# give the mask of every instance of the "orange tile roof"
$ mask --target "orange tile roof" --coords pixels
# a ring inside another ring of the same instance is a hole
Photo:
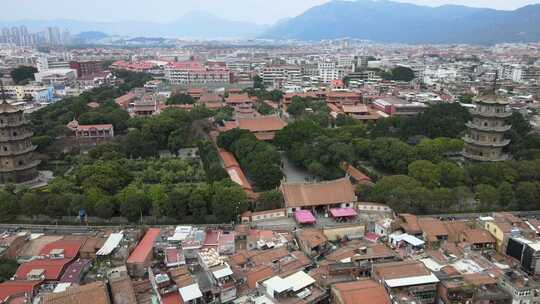
[[[328,240],[326,236],[320,230],[316,229],[312,229],[308,228],[309,229],[304,229],[299,231],[297,235],[297,236],[300,241],[300,242],[304,242],[308,244],[311,248],[321,245],[327,242]]]
[[[255,265],[267,265],[276,261],[288,255],[289,253],[290,252],[286,249],[288,248],[281,247],[276,249],[267,250],[257,255],[251,256],[250,259],[254,264]]]
[[[343,112],[348,113],[368,113],[368,109],[367,106],[362,104],[363,105],[354,105],[356,106],[344,105],[342,106]]]
[[[246,278],[248,286],[252,289],[256,288],[258,282],[269,278],[273,276],[273,269],[268,266],[264,266],[257,269],[251,271],[247,273]]]
[[[434,218],[419,218],[418,223],[421,229],[428,237],[432,237],[436,238],[438,236],[448,236],[448,231],[442,221],[439,220]]]
[[[463,231],[471,229],[469,226],[469,222],[467,221],[448,221],[444,222],[444,224],[447,229],[449,233],[449,240],[455,242],[459,242],[460,240],[459,241],[460,236]]]
[[[224,166],[232,181],[240,185],[248,195],[248,196],[253,193],[253,189],[249,181],[244,173],[242,169],[236,160],[233,154],[223,149],[218,148],[218,153],[224,164]]]
[[[228,95],[230,96],[226,98],[226,103],[230,104],[243,103],[247,103],[251,102],[251,100],[248,95],[247,93],[245,94],[234,94]]]
[[[107,287],[104,282],[94,282],[85,285],[73,287],[69,287],[66,291],[57,293],[50,293],[43,296],[43,304],[71,304],[75,303],[80,304],[111,304],[110,300]]]
[[[479,287],[485,285],[493,285],[497,284],[497,280],[486,274],[476,273],[472,273],[474,274],[466,274],[463,276],[466,282],[474,286]]]
[[[374,272],[378,274],[378,276],[386,280],[393,279],[417,276],[429,275],[431,272],[427,270],[425,266],[421,262],[415,261],[403,261],[401,262],[393,262],[389,263],[375,264],[373,267]]]
[[[482,229],[470,229],[472,230],[467,230],[463,232],[463,237],[465,241],[469,243],[476,244],[481,243],[479,244],[488,243],[495,243],[496,241],[493,236],[486,231]]]
[[[371,279],[364,280],[335,284],[332,288],[333,291],[341,301],[339,302],[342,304],[355,304],[359,303],[380,304],[390,304],[390,298],[384,287],[379,284],[375,281]]]
[[[344,162],[341,165],[342,169],[343,169],[353,178],[357,181],[360,182],[372,182],[372,179],[353,166]]]
[[[245,129],[251,132],[259,132],[278,131],[284,128],[286,124],[280,117],[274,115],[270,116],[260,116],[253,118],[242,118],[238,119],[238,125],[240,129]]]
[[[418,234],[422,232],[422,231],[419,225],[417,216],[416,215],[408,214],[399,214],[399,216],[403,221],[400,226],[408,233],[411,234]]]
[[[353,187],[348,178],[343,178],[337,180],[318,183],[313,183],[309,184],[303,183],[283,183],[281,187],[283,194],[286,207],[293,207],[312,206],[352,202],[356,202],[357,199]]]

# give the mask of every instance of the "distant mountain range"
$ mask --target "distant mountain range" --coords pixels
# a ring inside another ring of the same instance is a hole
[[[165,23],[138,21],[101,22],[81,21],[64,19],[50,20],[22,20],[11,22],[4,22],[0,21],[0,27],[26,25],[30,31],[38,31],[42,30],[46,27],[56,27],[65,28],[75,34],[83,32],[102,32],[108,35],[129,36],[133,37],[137,36],[154,37],[179,38],[211,39],[248,38],[256,37],[266,30],[269,26],[260,25],[247,22],[230,21],[205,12],[195,11],[187,14],[179,18],[173,22]]]
[[[507,11],[452,5],[432,7],[387,1],[358,0],[356,1],[333,1],[312,8],[298,16],[275,25],[262,34],[260,38],[281,39],[315,40],[343,38],[347,37],[382,42],[411,43],[459,43],[488,44],[508,42],[535,42],[540,41],[540,4],[526,6],[513,11]]]
[[[452,5],[432,7],[382,0],[358,0],[354,1],[335,0],[312,8],[297,17],[282,19],[271,26],[229,20],[199,11],[189,13],[172,22],[166,23],[139,21],[93,22],[70,20],[22,20],[14,22],[0,22],[0,26],[26,25],[30,31],[39,31],[50,25],[69,29],[73,34],[83,33],[77,37],[78,41],[92,42],[112,36],[212,39],[259,38],[284,40],[289,39],[311,41],[326,39],[351,38],[370,40],[376,42],[387,42],[420,44],[425,43],[455,43],[490,44],[508,42],[540,42],[540,4],[526,6],[513,11],[508,11]]]

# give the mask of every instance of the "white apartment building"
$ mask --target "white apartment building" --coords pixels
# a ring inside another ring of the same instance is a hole
[[[318,69],[320,82],[327,84],[334,80],[341,79],[343,78],[344,74],[345,74],[343,69],[341,69],[337,66],[336,62],[322,61],[318,63]]]
[[[43,55],[39,57],[38,58],[36,63],[37,65],[38,72],[43,72],[52,69],[69,69],[70,67],[69,62],[65,60],[62,60],[56,57],[48,57],[47,55]]]
[[[423,82],[429,85],[435,84],[436,82],[443,81],[451,81],[455,80],[458,75],[457,69],[453,67],[448,67],[439,66],[435,67],[426,67],[423,73]]]
[[[73,83],[77,78],[77,71],[73,69],[68,69],[65,68],[61,69],[51,69],[41,72],[35,73],[34,75],[36,82],[46,84],[60,84],[67,85]]]
[[[228,69],[214,68],[208,68],[197,62],[175,62],[168,64],[165,68],[165,76],[172,85],[182,85],[186,86],[191,85],[205,85],[216,86],[229,84],[231,81],[230,71]]]
[[[54,88],[51,86],[48,87],[44,86],[6,86],[4,88],[6,96],[11,99],[19,101],[23,101],[30,96],[32,97],[33,101],[40,102],[51,102],[54,96]]]
[[[506,80],[511,80],[515,82],[519,82],[534,81],[540,80],[540,68],[535,66],[531,66],[516,64],[504,64],[499,66],[498,70],[499,78]]]
[[[302,80],[302,75],[300,66],[290,65],[274,65],[272,66],[268,66],[263,69],[261,77],[266,85],[276,88],[281,88],[287,85],[294,85],[301,84]]]

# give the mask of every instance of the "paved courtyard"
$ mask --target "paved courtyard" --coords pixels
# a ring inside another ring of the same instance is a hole
[[[310,174],[305,170],[296,166],[290,162],[284,153],[281,153],[281,158],[283,165],[282,171],[285,176],[286,182],[292,183],[313,182],[317,180],[316,177]]]

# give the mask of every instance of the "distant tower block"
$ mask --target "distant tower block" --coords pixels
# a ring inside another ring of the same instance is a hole
[[[33,134],[24,117],[23,110],[17,108],[9,104],[4,100],[0,99],[0,184],[14,183],[14,184],[26,182],[37,178],[38,174],[37,167],[40,161],[33,158],[33,153],[37,146],[32,145],[31,138]]]
[[[503,148],[509,144],[510,140],[504,138],[504,133],[511,129],[511,126],[505,123],[505,118],[511,116],[511,112],[507,109],[508,103],[505,99],[493,94],[489,94],[480,97],[475,100],[476,108],[470,111],[474,119],[466,124],[468,131],[467,135],[463,137],[465,144],[463,155],[466,159],[476,161],[489,161],[491,162],[509,160],[509,156],[503,153]]]

